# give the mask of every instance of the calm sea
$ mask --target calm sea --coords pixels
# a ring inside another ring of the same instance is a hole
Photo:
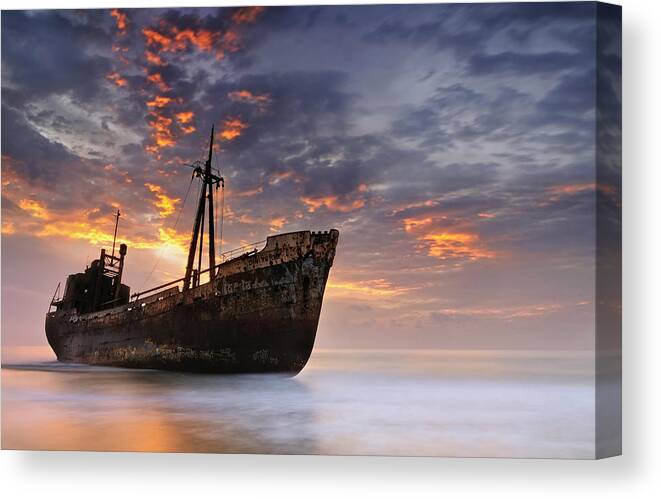
[[[593,358],[589,352],[487,351],[434,350],[414,351],[316,350],[304,371],[293,379],[267,375],[221,376],[91,367],[48,360],[47,350],[27,351],[2,366],[2,447],[6,449],[42,449],[246,453],[546,457],[587,458],[593,457],[594,415]]]

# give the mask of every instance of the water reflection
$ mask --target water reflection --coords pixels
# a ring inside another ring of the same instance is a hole
[[[306,369],[296,378],[265,375],[223,376],[93,367],[53,362],[26,362],[2,365],[2,440],[4,448],[88,450],[308,454],[369,454],[412,455],[592,457],[594,433],[594,393],[591,355],[572,352],[475,352],[443,351],[413,352],[317,351]]]
[[[54,363],[3,366],[3,448],[212,452],[247,453],[269,450],[275,453],[314,453],[315,449],[308,427],[312,416],[306,399],[307,387],[296,379],[265,375],[243,376],[217,376],[106,368]],[[293,403],[297,410],[283,414],[283,407]]]

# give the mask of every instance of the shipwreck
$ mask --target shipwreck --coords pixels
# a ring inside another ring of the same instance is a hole
[[[336,229],[321,232],[301,231],[268,236],[262,248],[242,248],[215,256],[214,191],[224,184],[224,179],[212,167],[214,133],[212,128],[207,161],[193,163],[193,176],[202,181],[189,248],[185,274],[182,278],[133,294],[122,279],[128,249],[126,244],[115,245],[119,215],[118,211],[112,250],[101,249],[100,255],[83,272],[69,275],[61,297],[58,285],[45,320],[46,336],[59,361],[109,366],[217,373],[253,373],[276,372],[296,374],[305,366],[313,350],[326,283],[334,259],[339,233]],[[208,225],[207,234],[208,268],[201,268],[206,209]]]

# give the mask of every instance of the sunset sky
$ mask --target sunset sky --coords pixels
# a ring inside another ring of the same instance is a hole
[[[591,348],[594,340],[595,141],[595,6],[587,4],[470,4],[418,6],[164,9],[2,12],[2,340],[5,345],[45,345],[44,317],[57,283],[81,269],[112,241],[114,211],[122,210],[118,238],[129,245],[124,282],[137,291],[182,276],[196,198],[194,187],[174,228],[188,188],[191,162],[205,157],[211,125],[216,124],[217,164],[226,180],[224,250],[283,231],[340,229],[340,240],[324,303],[316,345],[321,347],[418,348]]]

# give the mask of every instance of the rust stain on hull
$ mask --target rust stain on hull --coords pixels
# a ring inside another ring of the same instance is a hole
[[[76,310],[58,310],[46,316],[46,336],[59,360],[100,365],[220,373],[278,372],[296,374],[304,367],[313,349],[325,287],[333,261],[339,234],[337,230],[321,233],[297,232],[269,237],[265,247],[259,252],[238,257],[219,266],[214,280],[182,292],[175,288],[117,307],[79,315]]]

